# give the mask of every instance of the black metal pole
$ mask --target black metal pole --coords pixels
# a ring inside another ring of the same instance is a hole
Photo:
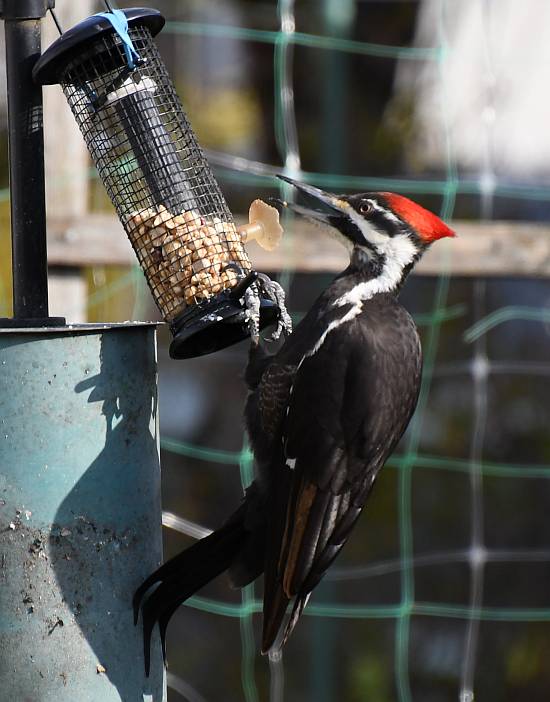
[[[13,284],[13,309],[15,319],[44,319],[48,317],[48,306],[44,154],[42,88],[33,81],[32,70],[41,53],[41,30],[40,19],[53,4],[52,0],[4,0],[0,5],[0,15],[5,22],[8,112],[9,162],[12,244]]]

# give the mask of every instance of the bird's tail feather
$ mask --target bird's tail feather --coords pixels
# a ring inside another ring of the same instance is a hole
[[[303,612],[304,609],[309,599],[311,593],[309,592],[304,595],[297,596],[294,602],[291,614],[284,628],[284,634],[282,635],[281,648],[285,645]]]
[[[283,588],[279,586],[269,593],[264,592],[264,614],[262,640],[262,646],[261,650],[264,655],[268,653],[274,648],[280,648],[279,640],[279,636],[290,600],[285,594]],[[267,595],[269,606],[265,607],[266,596]]]
[[[134,594],[133,599],[134,623],[137,624],[140,608],[143,598],[148,590],[155,584],[171,580],[179,573],[186,572],[194,567],[195,563],[199,562],[202,556],[209,554],[216,544],[226,536],[226,527],[233,523],[233,519],[230,522],[208,536],[201,539],[185,550],[165,563],[150,575],[137,589]]]
[[[188,549],[169,561],[147,578],[134,595],[134,614],[137,622],[141,606],[143,622],[145,666],[147,676],[150,669],[150,650],[151,638],[155,623],[158,622],[163,651],[165,655],[165,638],[168,622],[178,607],[191,595],[229,567],[238,553],[246,534],[238,511],[228,522],[217,531],[195,543]],[[141,604],[145,594],[155,583],[160,583],[151,595]]]

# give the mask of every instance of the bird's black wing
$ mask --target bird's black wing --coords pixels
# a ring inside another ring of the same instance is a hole
[[[347,328],[345,338],[335,330],[328,335],[320,349],[314,354],[304,358],[295,374],[286,399],[286,415],[281,434],[281,455],[272,478],[269,509],[271,533],[268,543],[265,570],[263,651],[269,650],[279,636],[288,603],[294,599],[294,613],[286,627],[284,638],[288,636],[303,609],[309,593],[318,582],[343,545],[364,504],[379,465],[377,461],[381,439],[368,431],[372,413],[371,393],[376,384],[375,372],[362,326],[354,323],[353,329]]]

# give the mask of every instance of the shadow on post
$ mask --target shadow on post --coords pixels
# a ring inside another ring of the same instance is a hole
[[[97,673],[116,688],[122,702],[133,702],[145,698],[158,702],[163,701],[163,674],[161,657],[157,646],[156,664],[149,679],[144,678],[141,627],[134,627],[131,601],[134,590],[148,573],[157,566],[160,553],[159,461],[156,432],[156,379],[152,345],[143,344],[121,344],[117,334],[102,334],[100,372],[77,383],[74,389],[78,394],[89,392],[87,403],[101,403],[101,412],[105,420],[105,445],[67,495],[57,511],[50,536],[50,557],[63,598],[97,660]],[[58,627],[62,639],[62,623],[51,622]]]

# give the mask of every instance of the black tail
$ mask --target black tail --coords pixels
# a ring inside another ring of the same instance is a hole
[[[243,524],[244,504],[223,527],[202,539],[186,550],[166,563],[145,580],[135,593],[133,600],[135,622],[137,623],[141,607],[143,622],[145,669],[148,677],[150,669],[150,650],[151,638],[155,623],[159,622],[159,627],[164,657],[165,659],[165,638],[168,622],[178,607],[189,597],[199,589],[230,566],[238,553],[246,536]],[[144,595],[156,582],[160,584],[142,605]]]

